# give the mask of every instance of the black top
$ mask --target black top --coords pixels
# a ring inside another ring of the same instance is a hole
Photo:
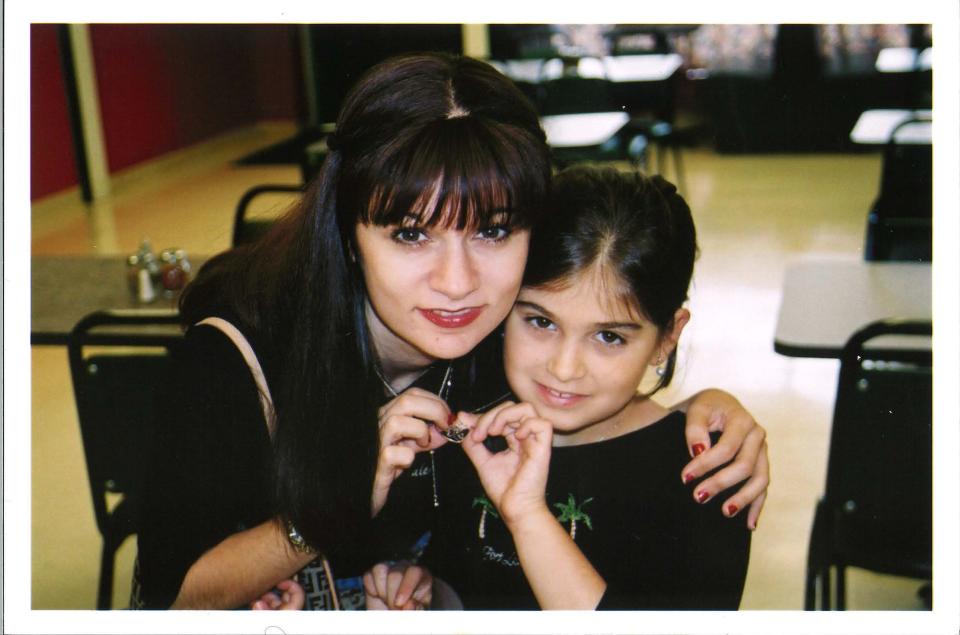
[[[728,520],[718,508],[726,497],[721,493],[700,506],[692,498],[693,484],[683,485],[679,474],[689,459],[684,434],[685,416],[678,411],[647,427],[614,439],[585,445],[553,448],[547,490],[547,503],[606,582],[608,587],[598,609],[738,609],[748,563],[750,539],[742,514]],[[511,536],[491,505],[484,505],[485,496],[470,462],[462,452],[444,454],[441,485],[447,505],[443,538],[434,542],[428,555],[428,565],[457,591],[467,609],[535,609],[539,608],[520,567]]]
[[[162,414],[155,438],[138,541],[138,582],[135,586],[135,605],[150,608],[168,608],[175,599],[187,570],[203,553],[233,533],[259,524],[274,516],[271,492],[271,446],[254,381],[244,358],[230,339],[213,326],[190,327],[170,383],[169,411]],[[420,453],[413,466],[394,483],[387,503],[375,522],[379,534],[391,537],[380,559],[409,557],[421,549],[440,521],[433,494],[432,463],[429,453]],[[468,357],[453,363],[447,397],[452,408],[472,409],[503,398],[506,391],[499,356],[499,336],[492,336]],[[367,565],[338,555],[334,547],[326,550],[335,577],[342,606],[349,609],[362,605],[362,589],[357,581]],[[328,606],[326,584],[315,568],[307,568],[299,578],[307,587],[308,609]],[[251,334],[245,333],[257,354],[270,387],[277,385],[279,365]],[[448,363],[438,362],[414,384],[436,394],[447,370]],[[446,446],[436,451],[437,457],[460,449]],[[386,396],[371,396],[385,403]]]

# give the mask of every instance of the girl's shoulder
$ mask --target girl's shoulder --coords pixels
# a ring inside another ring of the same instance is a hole
[[[643,455],[656,457],[659,462],[676,464],[678,469],[691,460],[686,435],[687,418],[684,412],[677,410],[671,410],[658,420],[623,435],[607,441],[613,450],[637,456]],[[710,433],[711,445],[719,439],[720,432]]]
[[[678,470],[689,460],[684,431],[686,420],[685,413],[678,411],[672,411],[654,422],[619,436],[582,445],[554,447],[553,457],[556,462],[594,463],[597,471],[621,472],[625,470],[648,472],[654,474],[666,472],[669,465],[672,478],[673,466]]]

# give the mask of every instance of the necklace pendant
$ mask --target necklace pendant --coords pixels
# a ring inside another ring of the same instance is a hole
[[[459,444],[463,442],[470,430],[467,426],[458,420],[451,427],[446,430],[441,432],[442,435],[452,442]]]

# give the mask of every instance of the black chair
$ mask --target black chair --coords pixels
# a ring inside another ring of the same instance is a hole
[[[72,330],[68,345],[68,356],[97,527],[103,539],[96,608],[105,610],[111,607],[115,554],[126,538],[138,531],[139,506],[147,454],[157,413],[162,411],[162,386],[170,382],[173,360],[182,338],[176,311],[127,311],[123,312],[97,312],[84,317]]]
[[[932,573],[932,356],[927,339],[933,330],[930,321],[886,320],[866,326],[850,337],[843,350],[831,436],[825,492],[817,505],[809,544],[805,589],[805,609],[845,609],[846,599],[845,569],[850,566],[887,574],[930,580]],[[873,339],[884,335],[916,337],[917,349],[877,348],[882,342]],[[831,570],[836,571],[836,590],[831,594]],[[874,347],[865,347],[869,340],[874,340]]]
[[[580,57],[562,57],[544,61],[541,65],[541,76],[537,85],[537,106],[541,116],[567,115],[611,112],[619,110],[613,95],[613,84],[607,77],[588,77],[579,74]],[[566,146],[552,147],[554,162],[560,167],[582,161],[609,161],[628,160],[639,164],[645,156],[646,140],[632,142],[632,135],[641,133],[624,126],[608,138],[588,146]],[[547,62],[562,61],[562,70],[560,76],[546,77],[547,69],[557,67]]]
[[[665,174],[667,154],[672,152],[676,183],[680,191],[684,190],[684,177],[680,147],[681,139],[673,125],[654,111],[647,113],[634,112],[631,106],[629,121],[609,138],[590,146],[552,148],[553,161],[560,167],[582,161],[628,161],[640,168],[647,169],[650,145],[657,149],[657,173]],[[542,78],[538,85],[538,108],[541,116],[622,111],[624,101],[618,93],[618,87],[606,77],[586,77],[578,74],[579,58],[562,58],[564,71],[560,77]]]
[[[578,60],[563,59],[564,68],[562,76],[551,78],[541,77],[539,84],[539,96],[538,105],[541,116],[614,111],[618,110],[612,95],[612,83],[605,77],[587,77],[579,75],[577,70]],[[545,63],[540,69],[547,68]]]
[[[276,215],[255,215],[251,213],[251,206],[256,199],[278,194],[287,196],[303,194],[304,185],[280,184],[265,184],[252,187],[244,193],[237,205],[234,217],[232,240],[232,246],[238,246],[256,241],[266,233],[276,220]]]
[[[911,118],[901,123],[892,131],[884,152],[880,191],[869,212],[865,237],[864,258],[869,261],[917,261],[928,262],[932,260],[932,144],[920,144],[898,143],[897,132],[908,125],[929,120]]]

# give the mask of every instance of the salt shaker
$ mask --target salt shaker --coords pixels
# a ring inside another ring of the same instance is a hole
[[[126,274],[128,288],[132,296],[142,303],[149,303],[155,300],[160,284],[160,267],[154,254],[149,239],[143,238],[138,251],[127,258]]]
[[[142,303],[148,303],[153,302],[156,297],[156,293],[149,269],[145,268],[140,268],[138,272],[138,300]]]
[[[133,254],[127,257],[126,276],[128,289],[132,297],[137,298],[139,295],[139,272],[141,267],[139,254]]]

